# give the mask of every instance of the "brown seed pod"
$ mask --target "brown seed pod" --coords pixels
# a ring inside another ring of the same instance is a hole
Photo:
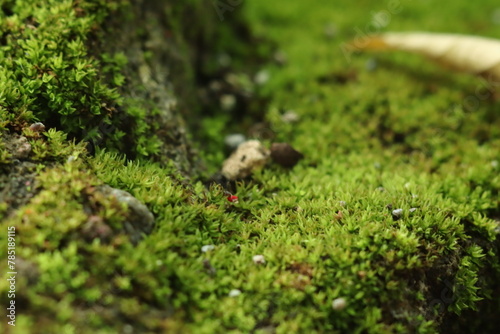
[[[279,164],[284,167],[290,168],[294,166],[303,158],[303,154],[294,149],[290,144],[286,143],[273,143],[271,146],[271,157],[273,161]]]

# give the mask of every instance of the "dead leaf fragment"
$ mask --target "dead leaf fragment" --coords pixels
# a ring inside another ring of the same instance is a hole
[[[397,50],[409,52],[422,55],[434,60],[439,63],[457,70],[473,74],[486,76],[500,78],[500,40],[490,38],[457,34],[414,32],[406,33],[388,33],[371,36],[351,44],[352,49],[361,51],[370,50]]]

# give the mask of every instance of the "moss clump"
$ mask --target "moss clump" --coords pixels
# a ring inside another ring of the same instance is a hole
[[[156,165],[137,164],[108,153],[101,153],[87,165],[81,157],[72,159],[58,167],[47,169],[38,176],[36,182],[37,194],[30,202],[8,218],[1,225],[14,225],[18,236],[16,254],[19,271],[16,299],[26,312],[19,317],[18,327],[27,331],[35,326],[51,332],[99,330],[104,333],[112,333],[132,325],[137,331],[158,331],[167,326],[164,312],[180,308],[187,310],[193,298],[191,289],[197,285],[191,272],[204,270],[202,262],[186,263],[182,259],[194,256],[203,244],[219,240],[235,227],[234,214],[225,213],[225,200],[219,191],[213,198],[201,197],[202,189],[190,190],[181,185],[181,177],[173,170],[167,170]],[[157,227],[168,234],[134,247],[123,230],[122,224],[126,217],[126,208],[111,197],[105,197],[96,189],[104,181],[113,186],[127,190],[149,206],[158,221],[165,222]],[[166,172],[173,177],[163,177]],[[72,156],[78,156],[78,149]],[[2,290],[8,286],[2,283]]]
[[[62,144],[66,133],[51,131],[39,136],[23,131],[34,151],[20,163],[34,162],[32,199],[0,208],[2,229],[13,224],[17,229],[19,328],[28,333],[33,327],[47,332],[258,333],[471,333],[496,333],[500,287],[499,238],[499,125],[496,100],[481,100],[474,110],[464,103],[482,82],[478,79],[442,70],[415,57],[395,55],[353,55],[346,64],[340,44],[356,35],[352,27],[366,26],[370,11],[384,10],[371,3],[358,8],[343,0],[332,4],[325,0],[318,3],[256,0],[241,8],[254,30],[275,41],[288,58],[288,64],[269,64],[270,81],[259,88],[258,95],[270,100],[265,121],[277,141],[289,141],[306,156],[292,171],[272,166],[235,185],[239,203],[227,202],[224,191],[216,185],[207,189],[199,182],[183,177],[176,165],[128,159],[114,152],[97,149],[94,157],[86,156],[82,144]],[[484,7],[493,12],[496,2],[477,4],[451,0],[442,2],[447,14],[435,10],[435,3],[404,2],[402,12],[391,17],[391,31],[426,26],[430,30],[480,31],[483,35],[495,35],[494,27],[484,23]],[[122,229],[128,209],[95,190],[103,183],[129,192],[153,211],[156,226],[152,234],[134,246]],[[6,175],[12,173],[15,152],[5,140],[0,155]],[[206,146],[212,149],[222,146],[223,134],[209,128],[203,135],[217,142]],[[222,133],[231,117],[226,114],[203,123],[216,125]],[[282,119],[282,112],[293,109],[301,119],[293,124]],[[222,162],[223,153],[211,151],[205,153],[213,164]],[[14,136],[16,113],[8,112],[9,136]],[[0,302],[6,303],[6,280],[0,282]],[[442,15],[459,16],[468,13],[462,21],[443,21]],[[262,255],[266,263],[252,261],[255,255]],[[138,118],[150,120],[138,106]],[[339,28],[336,37],[330,32],[333,23]],[[107,57],[110,66],[121,61]]]
[[[69,138],[87,141],[92,154],[98,146],[124,153],[131,157],[151,157],[166,162],[164,146],[187,146],[186,142],[184,126],[176,109],[176,94],[185,102],[188,92],[194,102],[195,73],[192,67],[199,61],[190,47],[215,35],[215,29],[209,18],[200,23],[200,29],[191,29],[199,34],[188,35],[182,17],[204,6],[203,1],[194,1],[188,4],[167,4],[163,6],[138,0],[132,2],[87,0],[74,2],[70,0],[33,2],[20,0],[4,2],[0,12],[0,56],[3,60],[0,70],[1,91],[0,100],[0,129],[19,131],[36,121],[44,123],[46,127],[64,131]],[[183,112],[194,104],[179,102]],[[188,173],[190,167],[183,163],[182,168]],[[173,73],[175,80],[170,77],[169,70]],[[169,154],[175,150],[169,147]]]
[[[10,1],[3,4],[0,19],[1,34],[3,42],[0,48],[0,54],[3,60],[0,70],[2,96],[0,101],[2,126],[18,130],[34,121],[41,121],[52,127],[63,129],[68,135],[82,139],[87,136],[94,139],[97,133],[88,133],[89,130],[101,123],[109,124],[117,112],[116,108],[120,103],[120,97],[116,89],[106,84],[101,78],[101,68],[109,59],[98,59],[90,56],[87,44],[98,27],[112,11],[116,11],[119,1],[107,2],[105,6],[98,1],[83,1],[76,3],[72,1],[46,1],[39,3],[28,1]],[[116,132],[110,139],[117,143],[125,132]],[[119,76],[115,73],[114,82],[119,83]]]

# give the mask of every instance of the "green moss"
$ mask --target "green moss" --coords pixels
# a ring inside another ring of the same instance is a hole
[[[289,141],[306,156],[292,171],[272,165],[255,175],[251,181],[237,183],[238,204],[228,202],[221,187],[205,188],[201,183],[183,178],[174,166],[124,158],[111,149],[98,150],[94,158],[85,156],[82,144],[69,144],[64,137],[70,132],[48,131],[40,137],[24,129],[33,149],[32,160],[39,164],[35,195],[31,201],[3,219],[0,227],[17,226],[17,257],[24,266],[18,281],[18,300],[26,302],[18,319],[21,330],[42,329],[46,332],[157,332],[180,333],[380,333],[493,332],[500,305],[498,299],[500,272],[498,234],[500,121],[496,116],[499,102],[485,100],[472,110],[464,102],[482,83],[479,79],[443,70],[418,58],[401,55],[353,55],[348,64],[339,46],[355,36],[354,27],[364,27],[371,19],[371,11],[384,10],[385,4],[338,2],[268,1],[258,0],[239,8],[247,16],[252,28],[273,40],[288,57],[287,65],[267,65],[271,80],[257,90],[258,97],[270,99],[265,118],[277,141]],[[440,3],[447,11],[437,11],[433,2],[403,2],[403,12],[392,16],[388,30],[426,29],[432,31],[449,30],[495,36],[495,28],[483,20],[496,5],[493,0],[479,5],[455,0]],[[127,209],[112,199],[101,196],[95,188],[104,183],[127,191],[149,207],[155,216],[155,231],[134,247],[122,229]],[[2,95],[2,123],[11,130],[33,120],[38,100],[23,102],[31,107],[22,109],[20,87]],[[205,146],[213,171],[223,159],[222,140],[230,115],[203,120],[205,140],[216,141]],[[126,65],[119,54],[103,56],[102,71],[117,86],[123,81],[118,69]],[[127,100],[129,113],[146,124],[137,131],[144,135],[157,125],[148,123],[149,112]],[[97,220],[111,229],[107,235],[92,235],[87,227]],[[301,118],[294,124],[283,122],[281,113],[292,108]],[[144,144],[140,155],[156,153],[155,139]],[[338,34],[331,38],[324,35],[325,25],[336,24]],[[0,163],[12,164],[7,150],[0,145]],[[6,303],[7,282],[0,282],[0,302]],[[332,302],[338,298],[346,299],[345,309],[333,309]],[[376,70],[366,70],[366,61],[377,59]],[[253,263],[253,255],[264,255],[266,264]],[[233,288],[242,291],[238,297],[228,295]],[[215,249],[202,253],[203,245],[214,245]],[[394,209],[403,209],[400,217],[393,217]],[[450,21],[442,16],[464,18]]]
[[[2,9],[1,22],[3,43],[0,52],[4,62],[1,70],[3,95],[1,102],[2,108],[16,118],[3,126],[18,127],[36,119],[62,127],[71,135],[82,138],[84,129],[100,122],[109,122],[111,110],[103,108],[103,102],[111,106],[119,102],[119,96],[115,89],[109,87],[99,79],[100,64],[97,59],[88,56],[88,51],[85,45],[92,31],[108,14],[110,9],[117,6],[117,2],[109,2],[109,7],[90,1],[74,5],[72,1],[48,1],[38,4],[27,1],[7,2]]]
[[[132,20],[126,16],[133,13],[130,5],[122,1],[54,1],[48,0],[38,3],[20,0],[5,2],[0,13],[0,35],[3,41],[0,50],[0,57],[4,60],[0,69],[0,129],[20,130],[35,121],[41,121],[48,127],[63,131],[71,138],[88,141],[90,145],[128,153],[132,156],[148,157],[158,155],[160,144],[151,120],[155,115],[140,97],[125,104],[119,90],[127,80],[124,69],[127,63],[126,55],[121,51],[112,54],[101,52],[106,48],[104,39],[106,29],[112,32],[111,17],[119,17],[123,20]]]
[[[54,161],[64,162],[73,152],[77,155],[72,158],[76,158],[80,155],[86,154],[83,143],[77,145],[73,142],[68,142],[67,138],[67,134],[61,131],[57,131],[54,129],[50,129],[44,133],[44,139],[30,131],[28,127],[24,132],[28,137],[33,136],[30,143],[32,148],[33,155],[32,160],[37,161],[43,161],[45,162]]]

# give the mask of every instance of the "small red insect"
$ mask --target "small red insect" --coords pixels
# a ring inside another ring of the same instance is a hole
[[[227,199],[229,202],[236,203],[238,202],[238,196],[233,195],[229,194],[227,197]]]

